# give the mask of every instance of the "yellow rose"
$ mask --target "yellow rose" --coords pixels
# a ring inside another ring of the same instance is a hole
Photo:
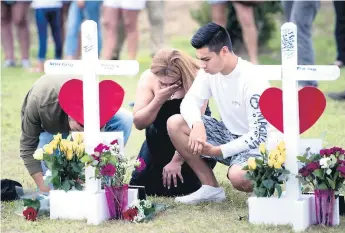
[[[43,148],[44,152],[50,155],[52,155],[54,151],[53,148],[54,147],[50,144],[46,144]]]
[[[277,161],[282,164],[286,161],[286,155],[285,151],[281,153],[280,154],[278,157]]]
[[[57,149],[58,141],[54,140],[49,143],[53,148],[54,150]]]
[[[270,159],[268,161],[268,165],[269,167],[273,167],[275,162],[274,160]]]
[[[277,169],[281,169],[282,167],[281,168],[281,163],[277,162],[274,163],[274,168]]]
[[[248,160],[248,168],[251,170],[255,170],[256,168],[256,162],[254,157],[250,157]]]
[[[72,150],[67,150],[66,155],[66,159],[68,160],[72,160],[73,159],[73,155],[74,155]]]
[[[66,139],[62,139],[60,143],[60,150],[61,152],[65,152],[67,150],[66,143],[67,140]]]
[[[278,150],[281,152],[285,151],[285,145],[284,141],[281,141],[278,146]]]
[[[39,160],[43,160],[43,154],[44,152],[42,148],[38,148],[40,149],[37,149],[33,155],[34,159]]]
[[[64,146],[66,146],[66,150],[71,150],[72,151],[73,150],[73,146],[71,141],[66,141],[66,145]]]
[[[78,146],[77,151],[78,158],[82,157],[84,155],[85,147],[84,143],[82,143]]]
[[[72,149],[75,153],[77,151],[78,147],[78,146],[77,142],[74,141],[70,144],[72,144]]]
[[[259,147],[259,150],[261,154],[265,154],[266,152],[266,148],[264,143],[261,143]]]
[[[63,134],[59,133],[58,134],[53,136],[55,141],[60,142],[62,139],[62,135]]]
[[[75,133],[73,137],[73,142],[74,140],[77,144],[81,144],[83,141],[83,134],[81,133]]]

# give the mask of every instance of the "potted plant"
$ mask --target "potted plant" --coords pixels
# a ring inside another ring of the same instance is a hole
[[[316,224],[321,224],[329,226],[334,225],[334,217],[333,215],[335,206],[337,208],[335,200],[338,199],[341,189],[344,189],[345,173],[345,160],[344,149],[337,147],[333,147],[320,150],[318,153],[310,153],[309,148],[306,149],[306,153],[302,156],[298,156],[298,161],[302,164],[297,176],[301,179],[304,185],[310,185],[313,189],[315,200],[315,206]]]

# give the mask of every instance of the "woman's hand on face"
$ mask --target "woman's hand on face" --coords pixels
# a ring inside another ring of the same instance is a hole
[[[182,82],[180,81],[170,86],[166,87],[161,87],[155,94],[155,99],[161,104],[162,104],[168,100],[174,93],[182,87]]]

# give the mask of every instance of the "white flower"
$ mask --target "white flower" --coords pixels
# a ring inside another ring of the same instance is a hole
[[[145,215],[143,211],[144,210],[140,210],[139,208],[137,216],[134,217],[134,221],[139,222],[143,220],[144,218],[145,220]]]
[[[337,161],[337,157],[336,159],[335,155],[332,154],[330,157],[330,166],[328,167],[332,168],[336,165]]]
[[[94,166],[98,165],[99,161],[97,160],[93,160],[92,162],[92,166]]]
[[[321,168],[326,169],[328,169],[330,165],[331,159],[329,157],[325,157],[325,158],[320,159],[320,164]]]
[[[332,171],[331,169],[327,169],[326,173],[329,175],[333,172]]]
[[[152,207],[152,203],[151,202],[147,200],[146,202],[145,200],[144,207],[145,208],[151,208]]]
[[[40,149],[37,149],[33,155],[34,159],[39,160],[43,160],[43,156],[44,152],[42,148],[38,148]]]

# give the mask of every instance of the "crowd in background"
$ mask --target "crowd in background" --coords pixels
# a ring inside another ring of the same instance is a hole
[[[4,67],[13,67],[17,65],[14,54],[14,38],[11,25],[15,27],[21,54],[21,65],[25,68],[30,68],[34,72],[43,72],[43,65],[46,57],[48,42],[48,28],[50,28],[55,45],[55,59],[76,59],[80,57],[81,51],[80,31],[81,23],[86,19],[94,20],[98,24],[99,38],[98,42],[99,56],[104,60],[119,59],[125,41],[127,41],[128,59],[136,59],[139,48],[139,42],[138,17],[141,11],[146,8],[151,29],[150,44],[151,42],[151,57],[164,46],[164,1],[128,0],[117,0],[87,1],[83,0],[69,1],[42,0],[22,1],[5,0],[1,2],[1,37],[3,49],[5,56]],[[298,65],[315,65],[315,58],[312,40],[312,26],[315,18],[320,8],[320,1],[282,1],[285,20],[293,22],[297,25],[298,33]],[[258,34],[254,14],[254,8],[263,1],[232,1],[239,22],[243,32],[244,43],[250,60],[253,64],[258,64]],[[335,18],[335,31],[337,54],[335,61],[331,63],[341,67],[345,66],[345,1],[334,1]],[[39,42],[37,61],[33,68],[29,57],[29,51],[31,43],[28,16],[30,8],[34,8]],[[212,21],[225,27],[227,23],[226,11],[228,0],[207,0],[211,7]],[[300,82],[300,86],[318,86],[317,80]],[[345,91],[341,93],[331,93],[330,97],[334,99],[345,99]]]

